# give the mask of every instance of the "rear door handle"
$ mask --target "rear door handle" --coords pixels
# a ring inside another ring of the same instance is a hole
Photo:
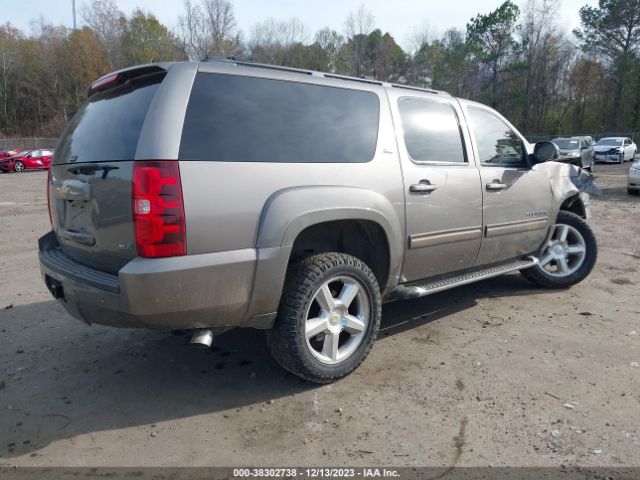
[[[436,190],[439,186],[431,184],[428,180],[424,180],[419,183],[410,185],[410,193],[416,193],[425,194],[430,193]]]
[[[507,188],[508,185],[500,182],[496,180],[495,180],[485,186],[488,191],[501,191]]]

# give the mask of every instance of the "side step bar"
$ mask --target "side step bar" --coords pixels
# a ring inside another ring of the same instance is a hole
[[[459,286],[502,275],[508,273],[532,267],[539,263],[539,259],[535,257],[528,257],[528,258],[499,265],[480,269],[445,278],[441,278],[436,280],[428,280],[424,283],[420,284],[402,285],[395,288],[388,294],[386,300],[392,301],[419,298],[428,295]]]

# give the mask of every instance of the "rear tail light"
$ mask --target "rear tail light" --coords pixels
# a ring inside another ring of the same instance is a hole
[[[178,161],[135,161],[133,172],[132,205],[137,252],[139,256],[155,258],[159,257],[180,256],[186,254],[186,239],[184,209]]]
[[[51,201],[50,196],[50,192],[52,179],[51,168],[48,169],[47,182],[46,191],[47,199],[48,211],[50,223],[52,225]]]

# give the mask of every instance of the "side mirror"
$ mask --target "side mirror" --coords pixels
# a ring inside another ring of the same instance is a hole
[[[533,162],[535,164],[550,161],[556,160],[559,156],[559,149],[554,143],[550,142],[539,142],[535,144],[533,156],[534,157]]]

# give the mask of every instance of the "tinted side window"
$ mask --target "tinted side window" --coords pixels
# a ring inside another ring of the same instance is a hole
[[[277,80],[217,74],[199,73],[195,80],[185,119],[179,157],[183,160],[199,160],[253,162],[368,162],[374,158],[377,140],[379,117],[379,101],[376,93]]]
[[[482,164],[486,166],[507,166],[522,167],[527,166],[524,155],[525,153],[524,145],[519,136],[505,123],[500,119],[491,113],[481,109],[471,107],[468,110],[468,114],[475,137],[478,148],[478,153]]]
[[[405,143],[409,154],[413,160],[418,161],[449,162],[462,163],[466,162],[458,118],[452,106],[448,104],[426,100],[409,98],[402,98],[399,102],[400,115],[403,128]]]

